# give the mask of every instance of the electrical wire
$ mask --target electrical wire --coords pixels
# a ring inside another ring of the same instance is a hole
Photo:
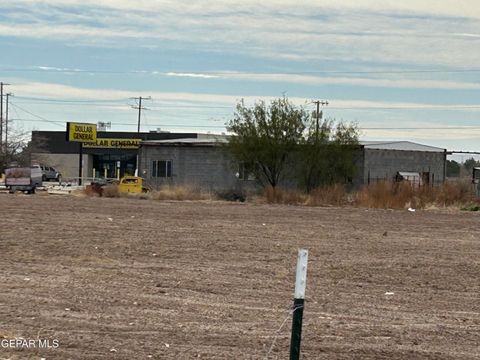
[[[360,130],[407,130],[411,131],[416,130],[473,130],[480,129],[480,126],[451,126],[429,127],[369,127],[359,127]],[[38,119],[29,119],[18,117],[9,120],[13,121],[38,122],[46,122],[63,127],[65,123],[64,121],[60,121],[50,120],[29,111],[18,105],[17,99],[22,97],[15,97],[15,102],[10,102],[10,104],[14,109],[18,109]],[[147,128],[156,127],[185,128],[202,128],[225,129],[225,125],[212,125],[190,124],[189,125],[183,124],[172,124],[166,123],[148,124],[148,120],[142,125]],[[124,126],[133,126],[137,123],[127,123],[115,122],[111,125]],[[204,119],[203,121],[222,121],[219,119],[215,119],[210,116],[208,119]],[[168,115],[169,119],[176,118],[183,118],[180,116]],[[117,101],[125,101],[125,99],[114,100]],[[223,121],[228,122],[229,120],[224,118]],[[480,108],[480,106],[476,106],[475,108]],[[82,100],[83,102],[87,100]]]
[[[407,130],[411,131],[418,130],[480,130],[480,126],[453,126],[449,127],[359,127],[360,130]],[[192,124],[188,125],[184,124],[179,124],[159,123],[151,124],[143,123],[141,127],[146,127],[153,128],[151,127],[190,128],[202,128],[223,129],[227,126],[217,125],[204,125]],[[18,117],[9,119],[11,121],[15,121],[38,122],[46,121],[57,124],[62,124],[62,126],[66,123],[62,121],[43,120],[43,118],[39,119],[27,119]],[[113,122],[112,125],[121,126],[134,126],[138,123],[129,123]]]
[[[470,105],[434,105],[425,104],[421,105],[413,106],[408,105],[400,106],[368,106],[348,107],[330,106],[326,108],[329,110],[427,110],[431,111],[460,110],[473,110],[480,109],[480,105],[476,104]],[[124,104],[112,105],[111,103],[125,102],[127,99],[104,100],[100,101],[96,99],[86,100],[78,100],[56,99],[48,98],[28,97],[16,96],[16,99],[34,100],[44,102],[58,103],[68,105],[80,106],[85,105],[94,105],[114,107],[124,107]],[[233,106],[223,105],[202,105],[188,104],[182,105],[153,104],[148,105],[151,111],[161,111],[165,109],[175,109],[179,108],[183,109],[187,108],[202,109],[228,109],[234,111]],[[28,102],[28,104],[32,104],[32,102]]]
[[[58,121],[49,120],[33,113],[23,108],[12,102],[11,101],[10,105],[28,114],[38,118],[40,120],[46,122],[51,123],[58,126],[64,126],[64,122]],[[21,120],[24,121],[28,121],[25,119]],[[15,120],[20,120],[18,119],[12,119]]]

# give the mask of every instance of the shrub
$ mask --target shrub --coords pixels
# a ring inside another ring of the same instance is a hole
[[[480,205],[471,205],[461,208],[462,211],[480,211]]]
[[[88,196],[91,197],[101,197],[103,194],[103,188],[99,184],[93,183],[89,185],[88,185],[83,189],[83,193]]]
[[[232,190],[225,190],[217,191],[216,194],[217,198],[227,201],[236,201],[245,202],[247,197],[247,193],[241,190],[236,190],[230,189]]]

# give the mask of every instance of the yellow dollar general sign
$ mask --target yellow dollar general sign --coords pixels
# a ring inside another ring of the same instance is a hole
[[[97,138],[95,142],[84,143],[84,148],[103,148],[126,149],[139,149],[141,139],[137,139],[133,138],[132,139],[118,138]]]
[[[83,123],[79,123],[67,122],[67,141],[75,142],[79,142],[86,143],[95,142],[97,138],[97,128],[96,124]]]

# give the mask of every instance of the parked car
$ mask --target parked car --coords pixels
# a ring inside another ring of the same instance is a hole
[[[5,171],[5,185],[9,190],[10,193],[14,193],[16,191],[24,191],[31,194],[35,193],[36,188],[42,185],[42,172],[39,166],[34,165],[30,167],[19,167],[19,166],[7,168]]]
[[[61,173],[56,170],[55,168],[47,166],[41,165],[40,167],[42,171],[42,181],[49,181],[54,180],[60,182],[61,182]]]

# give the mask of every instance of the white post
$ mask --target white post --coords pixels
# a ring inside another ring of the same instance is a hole
[[[81,185],[85,186],[84,179],[84,167],[85,161],[83,157],[82,160],[81,175],[81,177],[80,182],[81,180]]]
[[[304,249],[299,249],[297,259],[296,276],[293,311],[292,328],[290,351],[290,360],[299,360],[300,356],[300,352],[301,336],[303,315],[306,283],[308,256],[308,250]]]
[[[306,280],[307,272],[308,254],[308,250],[304,249],[299,249],[297,259],[296,278],[294,299],[305,299]]]

